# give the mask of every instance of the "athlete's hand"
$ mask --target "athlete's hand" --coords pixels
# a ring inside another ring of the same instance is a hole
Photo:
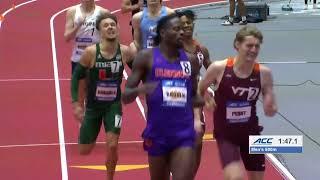
[[[265,115],[269,117],[273,117],[277,112],[277,108],[276,105],[275,105],[272,103],[263,103],[264,111]]]
[[[154,82],[150,83],[146,83],[142,84],[139,88],[139,94],[149,94],[153,93],[157,86],[158,86],[159,82]]]
[[[208,109],[214,109],[216,106],[215,99],[214,101],[214,96],[211,92],[207,92],[205,95],[205,107]]]
[[[80,104],[76,102],[73,104],[73,113],[76,119],[81,123],[82,123],[84,115],[84,111]]]
[[[203,134],[204,132],[203,133],[204,128],[203,130],[203,124],[199,119],[195,119],[194,122],[194,128],[196,132],[196,134]]]
[[[192,98],[193,107],[203,107],[205,105],[205,101],[201,96],[197,94],[197,95]]]

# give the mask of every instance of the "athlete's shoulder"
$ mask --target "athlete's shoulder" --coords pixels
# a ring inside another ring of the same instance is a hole
[[[128,46],[123,44],[120,44],[120,50],[122,54],[127,55],[131,53],[132,53],[131,50],[132,49]]]
[[[166,10],[168,15],[175,13],[175,10],[169,7],[165,6]]]
[[[259,67],[260,73],[262,77],[263,78],[267,76],[268,77],[272,75],[272,72],[270,68],[264,65],[260,64],[259,63]]]
[[[101,14],[105,14],[112,13],[107,9],[97,5],[96,7],[97,7],[100,13]]]
[[[261,72],[271,73],[271,69],[268,67],[262,64],[259,64],[260,73]]]
[[[97,49],[96,48],[96,44],[93,44],[91,45],[87,47],[86,47],[85,51],[90,54],[95,54]]]
[[[227,65],[228,59],[224,59],[222,60],[218,60],[213,62],[212,64],[217,67],[219,68],[223,68]]]
[[[133,22],[135,20],[140,20],[143,14],[143,11],[139,11],[139,12],[134,14],[132,18]]]
[[[68,9],[66,13],[68,14],[66,15],[74,15],[76,12],[76,8],[77,10],[78,5],[73,5],[75,6],[72,6],[69,8]]]

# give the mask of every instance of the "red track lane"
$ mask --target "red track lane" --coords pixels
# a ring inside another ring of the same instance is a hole
[[[0,5],[0,15],[4,13],[4,12],[12,7],[14,6],[12,5],[17,5],[27,1],[28,0],[1,0]]]
[[[0,171],[1,173],[0,178],[4,180],[54,180],[61,179],[61,172],[59,152],[59,146],[42,146],[40,147],[26,147],[4,148],[0,148]]]
[[[79,0],[61,1],[38,0],[38,1],[16,9],[7,15],[0,31],[0,47],[1,63],[6,65],[0,67],[0,79],[33,78],[53,78],[53,71],[50,32],[49,22],[52,15],[69,6],[79,3]],[[58,136],[56,106],[54,87],[54,81],[27,81],[23,82],[0,82],[0,99],[1,115],[6,121],[4,125],[0,127],[1,136],[6,138],[0,138],[0,146],[10,144],[45,143],[58,142]],[[30,147],[0,148],[1,159],[0,163],[1,179],[61,179],[61,170],[59,152],[59,146],[40,146],[36,147]],[[103,165],[105,157],[104,144],[98,144],[91,156],[84,157],[78,155],[76,145],[66,145],[69,179],[104,179],[105,175],[104,171],[72,168],[73,165]],[[54,21],[59,72],[59,78],[70,78],[70,59],[71,45],[64,42],[63,37],[65,18],[65,13],[61,13]],[[120,141],[140,140],[140,136],[145,123],[136,103],[124,106],[124,122]],[[221,179],[222,172],[218,161],[215,142],[205,142],[202,164],[197,179]],[[66,142],[76,142],[78,131],[77,124],[72,116],[70,101],[69,81],[60,81],[65,137]],[[141,143],[132,143],[130,144],[120,144],[119,150],[120,154],[119,164],[147,164],[147,157],[142,148]],[[147,169],[117,172],[116,179],[130,179],[134,177],[140,179],[149,179]],[[127,43],[131,41],[131,35],[128,24],[129,16],[118,13],[121,27],[121,41]],[[211,0],[175,0],[167,3],[171,7],[178,7],[207,2]],[[113,11],[120,7],[119,1],[115,0],[108,1],[104,0],[97,3]],[[278,173],[267,163],[267,176],[271,179],[281,179]],[[210,126],[206,129],[212,129],[212,123],[208,122]],[[97,140],[104,141],[103,135]],[[207,119],[212,119],[209,112]],[[0,11],[4,7],[0,4]],[[47,8],[50,1],[50,9]]]

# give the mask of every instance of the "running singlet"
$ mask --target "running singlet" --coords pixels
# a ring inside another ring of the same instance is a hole
[[[72,54],[71,59],[74,62],[79,62],[81,56],[87,46],[98,43],[100,40],[100,35],[95,25],[97,17],[100,15],[99,7],[95,6],[95,9],[91,16],[86,17],[85,21],[79,29],[76,34],[75,41],[75,43]],[[75,24],[78,24],[82,15],[80,7],[80,5],[79,4],[76,8],[75,16],[74,20]]]
[[[140,26],[141,30],[142,42],[142,49],[151,48],[155,47],[154,46],[154,38],[157,34],[156,35],[156,30],[157,22],[163,17],[167,15],[167,11],[165,6],[162,6],[160,14],[160,16],[152,18],[149,17],[149,13],[147,8],[144,8],[143,11]]]
[[[234,58],[229,58],[222,78],[218,88],[215,92],[215,96],[214,96],[217,106],[214,112],[214,130],[217,136],[231,137],[235,137],[240,134],[243,135],[248,135],[249,131],[255,130],[258,126],[258,118],[256,114],[256,104],[261,90],[260,73],[259,63],[254,64],[254,68],[250,76],[246,78],[241,78],[237,77],[233,70]]]
[[[142,137],[146,138],[167,137],[179,137],[181,138],[194,136],[194,132],[193,109],[191,100],[192,94],[191,64],[186,54],[183,50],[180,50],[179,59],[172,63],[165,59],[160,52],[159,48],[153,48],[153,61],[152,70],[147,77],[147,83],[155,82],[159,83],[152,94],[146,96],[148,109],[147,120],[147,125]]]
[[[120,44],[118,46],[117,52],[113,58],[109,59],[104,58],[101,53],[99,44],[96,44],[96,61],[94,67],[90,68],[88,74],[88,84],[87,91],[88,89],[87,100],[87,107],[89,108],[96,107],[94,108],[100,107],[104,107],[116,101],[120,101],[121,95],[121,91],[120,87],[122,80],[122,75],[124,68],[121,55]]]

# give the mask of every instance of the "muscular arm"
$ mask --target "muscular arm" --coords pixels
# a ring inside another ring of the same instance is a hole
[[[202,45],[201,49],[204,55],[203,66],[204,64],[205,69],[208,69],[211,63],[209,52],[207,48],[203,46]]]
[[[261,67],[261,75],[262,79],[261,80],[262,88],[263,106],[265,115],[270,117],[275,115],[275,114],[277,111],[277,106],[273,89],[273,79],[271,71],[269,68],[262,66]]]
[[[199,63],[196,57],[192,54],[188,54],[190,61],[191,65],[191,69],[192,87],[192,96],[194,108],[195,107],[203,106],[204,105],[204,101],[201,98],[198,93],[198,77],[200,72],[199,71]]]
[[[79,64],[77,65],[75,70],[72,76],[71,83],[71,88],[72,102],[75,104],[82,104],[82,102],[79,102],[79,83],[80,79],[84,78],[85,76],[86,70],[91,67],[92,62],[95,57],[95,50],[94,46],[88,46],[90,47],[86,48],[82,56],[81,56]],[[80,87],[83,88],[85,87]]]
[[[199,86],[199,92],[201,96],[204,96],[205,92],[206,92],[208,87],[213,83],[215,84],[217,81],[217,80],[219,73],[219,66],[218,62],[213,62],[208,68],[206,74],[205,72],[204,78],[200,81]]]
[[[123,60],[123,62],[127,64],[130,69],[132,69],[132,66],[134,58],[134,51],[133,53],[132,48],[124,45],[121,45],[121,49]]]
[[[110,14],[110,11],[107,9],[103,8],[99,6],[101,14]]]
[[[167,13],[169,15],[175,13],[175,10],[168,7],[166,7]]]
[[[74,19],[75,11],[76,11],[75,7],[72,7],[67,11],[66,16],[66,21],[65,28],[64,37],[66,41],[67,42],[68,42],[73,39],[74,39],[79,28],[81,27],[82,23],[80,24],[76,24],[74,23]]]
[[[139,1],[139,3],[132,5],[131,1],[129,0],[122,0],[121,7],[121,11],[122,13],[126,13],[131,12],[135,10],[140,10],[141,5],[142,1],[140,0]]]
[[[139,84],[141,80],[143,80],[148,71],[149,67],[149,63],[151,59],[151,50],[144,50],[140,52],[139,52],[136,57],[133,63],[132,73],[131,74],[128,78],[126,83],[125,90],[122,95],[122,101],[126,104],[133,102],[138,95],[144,91],[143,86],[142,87],[138,87]]]
[[[134,38],[133,42],[136,47],[137,51],[139,51],[142,47],[142,40],[140,24],[142,15],[142,12],[138,12],[140,13],[136,13],[132,18],[132,26],[134,30],[134,35],[133,39]]]

